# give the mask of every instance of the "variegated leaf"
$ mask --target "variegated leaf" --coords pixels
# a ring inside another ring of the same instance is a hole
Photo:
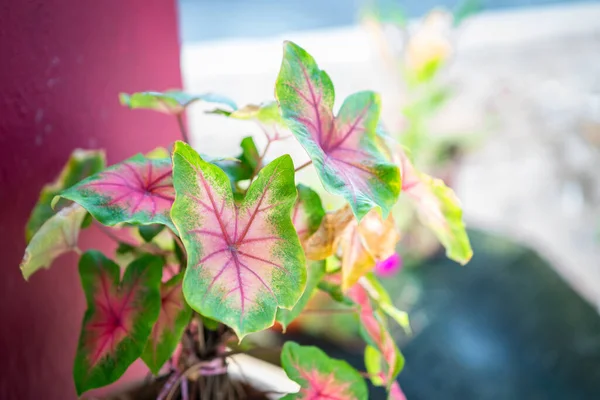
[[[169,159],[150,159],[139,154],[123,162],[114,165],[99,173],[90,177],[66,190],[61,192],[60,196],[76,202],[85,208],[100,222],[106,225],[113,225],[124,222],[142,224],[162,224],[174,229],[169,215],[175,193],[172,181],[172,167]]]
[[[284,344],[281,356],[282,365],[289,378],[300,384],[300,392],[284,396],[283,400],[315,400],[319,399],[338,400],[366,400],[368,396],[367,388],[364,380],[357,371],[344,361],[331,358],[318,348],[310,346],[302,346],[289,341]]]
[[[303,251],[291,220],[291,212],[297,196],[294,181],[294,168],[291,158],[286,155],[275,160],[263,168],[249,188],[244,199],[238,205],[234,200],[228,178],[221,169],[203,160],[193,149],[183,142],[176,142],[173,158],[176,199],[171,214],[188,254],[188,267],[184,276],[183,291],[187,302],[201,314],[224,323],[231,327],[241,340],[246,334],[264,329],[274,324],[277,307],[290,309],[295,305],[304,290],[306,282],[306,269]]]
[[[360,330],[361,335],[368,344],[379,352],[381,356],[381,368],[376,368],[372,371],[368,371],[382,376],[382,383],[389,389],[404,366],[404,359],[387,329],[384,316],[381,311],[373,307],[367,291],[360,285],[355,285],[350,290],[348,294],[351,299],[360,307],[360,319],[361,323]],[[373,368],[372,362],[366,361],[367,367]],[[378,383],[377,378],[374,383]]]
[[[75,386],[78,394],[94,388],[105,386],[117,380],[136,359],[142,354],[160,310],[160,284],[163,262],[159,257],[147,255],[132,262],[127,268],[121,281],[119,266],[97,251],[87,251],[80,259],[79,268],[81,279],[87,302],[87,308],[84,318],[75,360],[74,371]]]
[[[185,301],[182,291],[182,285],[183,273],[173,276],[168,282],[162,284],[160,289],[161,301],[161,306],[158,319],[154,325],[153,329],[147,344],[141,356],[142,359],[153,373],[158,374],[164,363],[172,356],[191,317],[191,309]]]
[[[353,94],[344,101],[337,116],[333,116],[334,90],[333,85],[327,74],[318,67],[315,61],[305,50],[290,42],[284,44],[284,56],[276,87],[276,96],[280,106],[282,115],[291,131],[305,149],[315,165],[318,174],[326,189],[330,192],[344,197],[350,204],[354,213],[359,220],[373,208],[380,208],[385,217],[396,201],[400,191],[401,183],[398,167],[387,161],[378,148],[376,142],[376,129],[380,112],[380,100],[378,95],[372,92],[361,92]]]
[[[421,221],[431,229],[446,250],[446,255],[451,259],[463,265],[470,261],[473,253],[462,217],[462,208],[459,200],[452,189],[446,186],[443,182],[417,170],[411,162],[403,148],[379,126],[377,138],[378,146],[389,160],[400,166],[402,174],[402,191],[410,198],[416,207]]]

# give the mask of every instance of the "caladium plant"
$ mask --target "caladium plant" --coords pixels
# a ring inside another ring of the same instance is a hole
[[[80,255],[79,272],[87,304],[76,354],[73,376],[78,394],[116,381],[137,358],[142,360],[156,378],[159,399],[246,398],[226,372],[231,355],[249,346],[237,346],[246,335],[269,329],[278,323],[285,330],[308,309],[314,293],[322,289],[357,315],[366,344],[365,356],[366,372],[360,373],[345,362],[332,359],[318,349],[286,342],[281,353],[282,368],[301,388],[285,398],[312,399],[366,399],[365,375],[375,384],[384,386],[392,399],[404,398],[396,380],[405,362],[388,329],[388,317],[409,332],[408,315],[394,306],[392,299],[372,272],[377,265],[399,257],[395,248],[401,234],[391,212],[402,189],[407,192],[454,259],[464,263],[471,257],[458,202],[442,183],[417,172],[401,155],[382,143],[378,130],[380,99],[374,92],[361,92],[346,98],[337,116],[333,116],[334,95],[333,82],[304,49],[286,41],[281,69],[275,88],[276,100],[238,109],[233,101],[213,94],[194,96],[179,91],[121,94],[121,101],[128,107],[155,110],[176,116],[184,140],[175,142],[169,150],[160,148],[107,167],[103,151],[77,149],[56,181],[45,187],[26,227],[27,247],[20,267],[26,280],[67,253]],[[197,100],[227,106],[209,113],[258,123],[266,135],[267,145],[260,151],[251,136],[243,139],[238,157],[206,155],[188,144],[183,115],[189,105]],[[336,210],[326,209],[321,200],[321,190],[296,181],[296,172],[310,164],[296,166],[288,154],[273,157],[268,152],[271,142],[295,137],[305,149],[326,191],[344,198],[348,204]],[[90,226],[117,243],[114,255],[79,248],[78,237]]]

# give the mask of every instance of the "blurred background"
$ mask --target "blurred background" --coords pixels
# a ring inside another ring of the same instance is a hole
[[[333,79],[338,101],[356,91],[371,89],[382,93],[384,122],[388,131],[412,152],[418,167],[451,185],[461,200],[475,255],[465,268],[446,259],[434,237],[407,216],[399,250],[404,266],[383,279],[396,305],[410,314],[414,334],[393,331],[407,362],[398,380],[409,399],[600,399],[600,123],[600,6],[599,2],[498,0],[432,1],[268,0],[179,0],[183,85],[189,92],[218,92],[236,100],[241,105],[272,100],[283,40],[292,40],[309,51]],[[295,324],[290,334],[300,342],[320,345],[332,356],[343,357],[363,370],[361,340],[357,340],[355,319],[342,315],[308,315]],[[250,134],[264,146],[263,134],[253,124],[206,115],[203,108],[192,108],[188,118],[194,146],[203,152],[237,155],[239,139]],[[300,163],[307,159],[302,149],[292,141],[283,141],[269,154],[272,159],[286,151]],[[299,180],[319,186],[313,170],[304,169]],[[278,342],[276,336],[250,339],[260,343]],[[372,398],[385,398],[383,391],[372,388]],[[327,198],[326,206],[336,208],[335,199]],[[314,304],[328,301],[317,296]]]

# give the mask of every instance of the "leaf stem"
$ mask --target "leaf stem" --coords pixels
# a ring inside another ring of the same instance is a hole
[[[122,240],[118,237],[108,228],[104,225],[96,221],[95,220],[95,224],[99,229],[102,233],[103,233],[108,237],[119,244],[122,243],[129,245],[133,247],[136,245],[129,243],[126,241]]]
[[[260,170],[265,157],[270,147],[273,140],[269,139],[268,139],[267,143],[262,153],[259,158],[256,166],[252,173],[250,180],[250,182],[252,182]]]
[[[327,309],[323,308],[325,309],[306,309],[302,311],[302,313],[321,314],[328,314],[347,313],[352,313],[360,311],[356,308],[331,308]]]
[[[183,120],[183,112],[181,112],[176,114],[176,116],[180,131],[184,142],[188,143],[189,145],[189,140],[186,127],[185,128],[185,124]]]
[[[295,172],[297,172],[308,166],[312,164],[312,160],[309,160],[309,161],[301,165],[295,169]]]

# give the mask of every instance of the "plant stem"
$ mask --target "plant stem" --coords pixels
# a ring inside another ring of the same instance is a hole
[[[189,145],[189,141],[186,128],[183,119],[183,112],[176,114],[176,116],[181,134],[184,142],[188,143]]]
[[[329,309],[306,309],[302,311],[302,313],[321,314],[328,314],[347,313],[353,313],[358,311],[358,309],[356,308],[331,308]]]
[[[119,244],[123,243],[129,245],[133,247],[135,247],[135,245],[131,243],[129,243],[123,240],[119,239],[119,237],[110,231],[110,229],[100,223],[95,221],[97,226],[100,231],[113,240]]]
[[[312,160],[309,160],[309,161],[301,165],[295,169],[295,172],[297,172],[308,166],[312,164]]]
[[[256,166],[252,173],[250,180],[250,182],[252,182],[260,170],[265,157],[267,153],[272,142],[272,140],[268,139],[267,143],[262,153],[259,158]]]

